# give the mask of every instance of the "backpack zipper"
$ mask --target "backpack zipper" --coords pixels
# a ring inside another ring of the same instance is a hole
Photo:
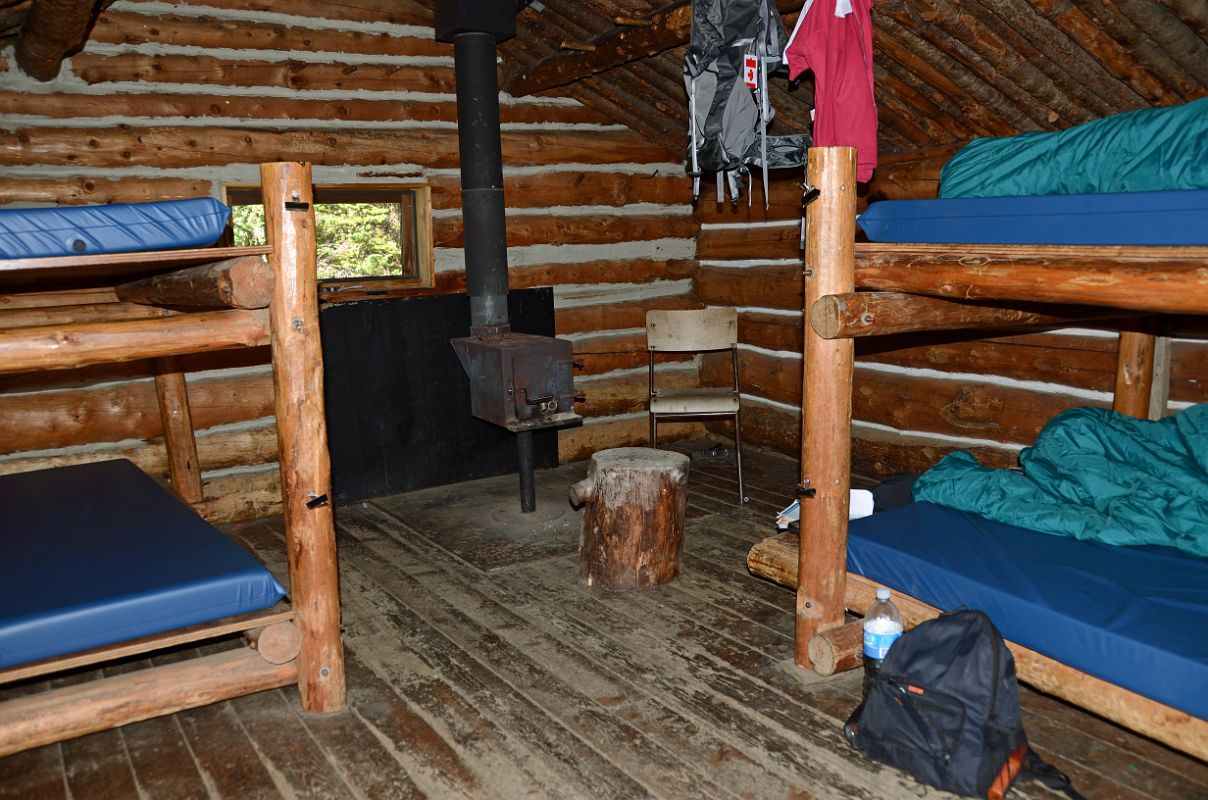
[[[934,701],[929,698],[911,693],[907,685],[894,678],[889,678],[888,683],[902,697],[902,705],[917,723],[931,731],[940,742],[945,764],[950,766],[951,758],[951,750],[941,727],[932,722],[917,706],[926,706],[944,714],[955,715],[960,719],[963,727],[963,712],[958,708],[951,707]]]

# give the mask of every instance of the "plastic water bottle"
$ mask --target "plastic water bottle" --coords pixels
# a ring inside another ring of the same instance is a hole
[[[863,687],[863,696],[867,698],[869,691],[879,672],[885,656],[892,645],[903,632],[902,618],[898,609],[891,599],[890,589],[881,588],[876,591],[876,601],[869,608],[863,620],[863,657],[865,673]]]

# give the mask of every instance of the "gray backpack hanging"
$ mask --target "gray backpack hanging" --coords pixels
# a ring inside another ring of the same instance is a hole
[[[785,29],[773,0],[694,0],[690,42],[685,59],[684,74],[689,100],[690,147],[687,161],[693,181],[693,198],[699,197],[700,177],[707,172],[717,173],[718,201],[724,201],[727,184],[732,202],[737,202],[742,190],[742,177],[753,166],[761,167],[766,205],[769,168],[803,167],[810,137],[804,134],[768,136],[766,131],[774,116],[768,97],[768,75],[781,66]]]

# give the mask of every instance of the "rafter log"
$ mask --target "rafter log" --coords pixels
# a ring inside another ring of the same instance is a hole
[[[524,96],[570,83],[644,57],[655,55],[687,41],[691,30],[692,9],[690,1],[682,0],[674,5],[660,11],[648,18],[650,24],[642,26],[621,25],[592,38],[588,43],[594,45],[594,50],[556,55],[538,61],[511,77],[505,88],[513,96]]]
[[[22,27],[15,48],[15,60],[25,73],[40,81],[49,81],[56,77],[66,56],[80,48],[87,39],[96,20],[96,12],[103,4],[93,0],[33,0]]]
[[[633,61],[658,54],[688,42],[691,30],[692,9],[690,0],[680,0],[645,18],[616,18],[616,27],[599,34],[587,42],[597,48],[591,52],[555,55],[535,62],[507,79],[506,89],[512,95],[518,97],[565,85]],[[803,6],[802,0],[778,0],[777,5],[782,13],[795,12]]]

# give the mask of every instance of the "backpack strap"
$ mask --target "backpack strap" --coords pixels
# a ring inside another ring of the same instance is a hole
[[[1068,777],[1055,767],[1047,763],[1032,749],[1025,744],[1026,754],[1019,776],[1021,780],[1035,780],[1047,787],[1062,793],[1071,800],[1086,800],[1086,798],[1074,789]]]

